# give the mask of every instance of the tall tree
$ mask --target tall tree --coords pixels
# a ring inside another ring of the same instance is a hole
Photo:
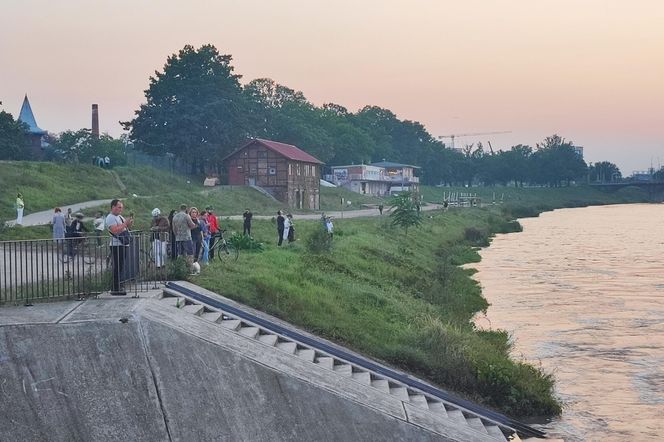
[[[0,160],[18,160],[25,159],[27,155],[26,142],[26,136],[27,126],[19,121],[15,121],[12,115],[4,111],[0,111]]]
[[[145,94],[147,102],[140,107],[132,121],[122,123],[134,141],[137,148],[152,153],[170,152],[192,165],[192,171],[200,171],[205,161],[218,160],[239,146],[246,137],[248,125],[245,102],[239,82],[241,76],[233,73],[232,59],[231,55],[223,55],[212,45],[207,44],[197,49],[189,45],[168,58],[162,72],[156,71]]]

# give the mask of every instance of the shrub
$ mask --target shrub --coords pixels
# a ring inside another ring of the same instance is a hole
[[[316,228],[307,238],[306,243],[308,251],[315,254],[326,253],[331,251],[333,242],[332,238],[324,229],[320,228]]]
[[[252,237],[247,235],[243,235],[239,233],[234,233],[231,237],[227,239],[227,242],[234,247],[239,250],[244,250],[256,252],[262,252],[264,248],[264,244],[256,240]]]
[[[485,230],[474,227],[469,227],[464,229],[464,238],[471,243],[478,246],[489,246],[488,234]]]
[[[185,257],[179,256],[174,260],[169,261],[167,266],[168,274],[168,278],[171,280],[188,280],[191,272],[189,265]]]

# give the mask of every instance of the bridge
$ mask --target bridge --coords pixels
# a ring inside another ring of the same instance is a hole
[[[623,182],[607,183],[594,183],[589,186],[591,187],[610,192],[617,191],[624,188],[631,187],[635,187],[646,191],[650,200],[655,201],[664,201],[664,181],[621,181]]]

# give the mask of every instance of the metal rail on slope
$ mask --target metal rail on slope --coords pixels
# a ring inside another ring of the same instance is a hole
[[[172,282],[167,282],[166,287],[202,303],[258,325],[273,332],[287,337],[369,370],[398,381],[408,386],[415,388],[440,399],[464,408],[476,414],[516,430],[521,436],[545,438],[545,433],[499,413],[481,407],[474,403],[457,397],[443,390],[416,380],[396,371],[328,344],[321,340],[310,337],[265,319],[256,316],[218,300]]]

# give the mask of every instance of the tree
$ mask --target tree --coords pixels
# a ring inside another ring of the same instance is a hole
[[[507,158],[506,161],[509,163],[511,172],[511,179],[514,181],[515,185],[523,186],[524,182],[528,181],[531,177],[532,173],[532,155],[533,151],[530,146],[520,144],[512,147],[506,154]]]
[[[12,115],[4,111],[0,111],[0,160],[18,160],[25,159],[27,154],[26,141],[27,126],[19,121],[15,121]]]
[[[61,133],[56,137],[52,139],[48,150],[52,153],[53,159],[67,162],[90,163],[97,157],[109,157],[111,164],[116,165],[126,164],[126,159],[124,149],[124,142],[119,139],[113,139],[109,134],[102,134],[97,138],[93,136],[90,129],[85,128],[75,131],[66,131]]]
[[[622,179],[622,175],[618,167],[613,163],[606,161],[602,161],[590,165],[588,169],[589,180],[591,183],[598,182],[602,183],[619,181]]]
[[[537,151],[533,154],[534,172],[535,170],[534,180],[542,184],[547,184],[551,186],[559,186],[565,181],[569,186],[571,181],[585,176],[587,172],[587,166],[585,162],[575,150],[571,141],[567,141],[563,138],[557,135],[548,136],[542,143],[537,144]]]
[[[232,56],[220,54],[214,46],[207,44],[197,49],[189,45],[168,58],[162,72],[155,72],[145,93],[147,102],[140,107],[132,121],[122,123],[134,141],[137,148],[150,153],[171,153],[190,164],[193,172],[201,172],[206,162],[219,160],[239,146],[246,138],[249,125],[245,101],[239,81],[241,76],[233,73]]]
[[[390,216],[392,219],[392,225],[398,226],[404,228],[406,236],[410,227],[417,227],[422,223],[421,215],[417,209],[418,202],[415,199],[414,195],[410,192],[402,192],[392,198],[391,204],[394,208]]]

